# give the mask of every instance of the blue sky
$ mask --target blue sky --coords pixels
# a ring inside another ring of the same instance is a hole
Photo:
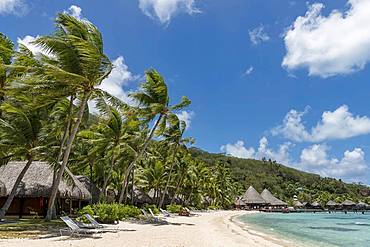
[[[127,101],[127,92],[135,90],[145,69],[155,67],[167,80],[174,103],[184,94],[194,102],[187,111],[179,114],[189,122],[188,135],[196,138],[196,146],[211,152],[225,152],[236,157],[255,158],[267,157],[297,168],[343,179],[347,181],[360,181],[369,184],[370,142],[370,105],[368,101],[370,68],[367,64],[370,59],[370,4],[368,0],[345,0],[308,2],[304,1],[248,0],[137,0],[105,1],[46,1],[0,0],[0,30],[15,42],[19,41],[28,44],[38,35],[49,34],[53,31],[53,19],[58,12],[66,11],[80,18],[86,18],[98,26],[104,37],[106,54],[115,62],[116,70],[102,87]],[[33,47],[34,52],[38,52],[37,47]]]

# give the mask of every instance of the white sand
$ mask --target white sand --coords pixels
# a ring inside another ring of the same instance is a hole
[[[252,212],[238,211],[220,211],[209,213],[201,213],[199,217],[194,216],[190,217],[183,217],[179,216],[168,218],[169,225],[160,225],[140,224],[125,222],[121,222],[119,225],[120,232],[99,234],[93,237],[81,238],[59,237],[47,238],[34,240],[26,239],[20,239],[0,240],[0,247],[11,247],[55,247],[118,247],[133,246],[142,247],[198,247],[202,246],[213,247],[237,247],[241,246],[254,247],[270,247],[297,246],[292,243],[269,237],[261,233],[255,231],[250,227],[232,220],[233,217]]]

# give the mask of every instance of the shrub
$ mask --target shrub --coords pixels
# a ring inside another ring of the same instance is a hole
[[[182,206],[181,205],[173,204],[169,204],[171,205],[167,205],[167,207],[166,207],[168,212],[173,213],[178,213],[182,210]]]
[[[219,208],[217,206],[211,205],[209,207],[208,205],[208,210],[218,210]]]
[[[87,213],[91,215],[93,215],[97,216],[97,220],[102,223],[110,224],[114,223],[119,220],[123,220],[129,218],[138,218],[141,214],[140,210],[136,207],[127,205],[119,204],[113,204],[99,203],[101,204],[89,205],[87,206],[82,209],[78,212],[78,215],[82,216]],[[80,219],[84,219],[84,217],[80,217]]]
[[[144,204],[143,208],[147,211],[149,211],[149,209],[151,209],[153,213],[157,215],[157,214],[161,213],[160,212],[156,205],[152,204]]]

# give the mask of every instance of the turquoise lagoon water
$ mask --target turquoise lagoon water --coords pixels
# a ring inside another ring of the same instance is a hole
[[[253,225],[256,230],[277,236],[284,239],[292,240],[299,246],[320,246],[330,247],[334,246],[341,247],[370,247],[370,213],[364,214],[350,213],[346,214],[342,213],[315,213],[292,213],[288,214],[276,213],[257,213],[255,214],[244,215],[237,218],[241,221],[249,225]]]

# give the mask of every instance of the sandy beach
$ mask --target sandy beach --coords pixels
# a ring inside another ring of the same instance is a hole
[[[0,246],[13,247],[17,246],[32,247],[48,246],[55,247],[63,246],[76,247],[115,247],[119,246],[142,247],[155,247],[159,246],[168,247],[188,247],[211,246],[217,247],[226,246],[233,246],[237,247],[241,246],[256,247],[279,247],[294,246],[290,243],[255,231],[250,227],[245,225],[233,219],[240,215],[254,212],[236,211],[219,211],[208,213],[200,213],[199,216],[185,217],[176,216],[176,217],[167,218],[168,224],[162,225],[141,224],[126,222],[119,222],[119,233],[109,233],[97,234],[92,237],[71,238],[66,236],[60,237],[46,237],[34,240],[28,239],[18,239],[0,240]]]

